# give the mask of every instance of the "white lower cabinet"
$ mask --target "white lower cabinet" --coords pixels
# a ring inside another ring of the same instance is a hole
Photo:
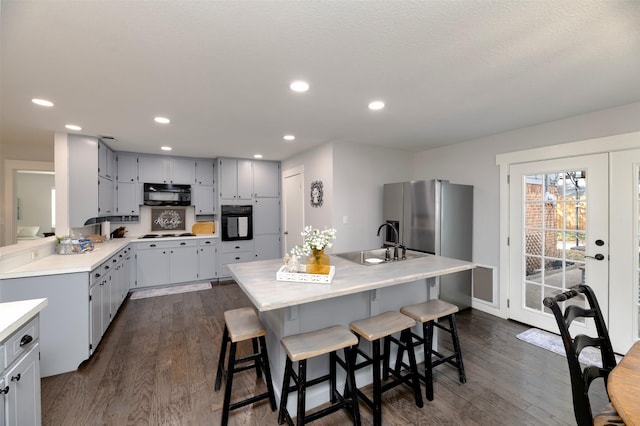
[[[201,278],[199,262],[201,257],[198,239],[186,239],[182,240],[136,243],[136,288],[140,288],[195,281]],[[214,256],[211,262],[216,262]]]
[[[249,262],[254,260],[254,240],[242,240],[240,241],[226,241],[221,243],[219,275],[220,278],[229,278],[231,275],[226,265],[236,263]]]
[[[198,279],[204,280],[215,279],[218,277],[217,260],[217,245],[215,239],[198,240]]]
[[[39,316],[37,316],[0,344],[0,349],[8,355],[1,367],[3,372],[0,376],[0,393],[4,400],[0,402],[0,424],[10,426],[41,425],[40,371],[39,362],[40,355],[39,350]]]

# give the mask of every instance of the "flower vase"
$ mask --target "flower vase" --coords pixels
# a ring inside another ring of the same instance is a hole
[[[311,274],[321,274],[328,275],[330,272],[330,257],[324,253],[324,250],[312,249],[312,253],[307,257],[306,273]]]

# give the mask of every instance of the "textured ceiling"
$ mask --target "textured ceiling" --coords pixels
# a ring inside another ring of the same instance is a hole
[[[313,146],[331,141],[362,143],[417,151],[620,105],[640,100],[640,1],[488,1],[468,0],[388,1],[1,1],[1,137],[3,143],[49,144],[67,122],[83,126],[82,134],[115,136],[114,149],[158,154],[160,145],[172,145],[172,155],[247,157],[259,152],[269,159],[282,159]],[[307,94],[292,93],[287,86],[294,79],[306,79],[312,87]],[[57,106],[46,110],[29,102],[34,96],[52,100]],[[367,102],[379,98],[388,104],[384,111],[368,111]],[[172,123],[165,127],[152,122],[155,115],[170,116]],[[296,142],[284,142],[283,134],[296,134]]]

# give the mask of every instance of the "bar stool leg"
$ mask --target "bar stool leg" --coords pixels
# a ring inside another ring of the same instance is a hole
[[[257,338],[253,338],[251,339],[252,343],[253,350],[253,354],[260,353],[258,346],[258,340]],[[259,380],[262,376],[260,365],[257,359],[256,360],[254,364],[256,371],[256,376]]]
[[[457,330],[455,315],[449,315],[449,323],[452,336],[452,341],[456,357],[456,362],[458,367],[459,373],[459,379],[461,383],[466,383],[466,377],[463,364],[460,345]]]
[[[292,365],[292,361],[287,357],[285,367],[280,406],[278,417],[278,424],[282,425],[285,421],[286,407],[287,406],[289,390],[291,378]]]
[[[361,422],[359,409],[357,389],[355,379],[355,373],[354,369],[358,352],[353,348],[344,348],[344,354],[346,366],[346,370],[345,390],[349,390],[343,394],[345,398],[348,394],[351,399],[353,420],[354,420],[354,424],[360,426]]]
[[[337,360],[336,362],[337,354],[335,351],[330,353],[329,358],[330,358],[329,367],[330,371],[329,372],[330,396],[330,401],[333,405],[337,400],[336,368]]]
[[[433,376],[432,355],[433,333],[433,321],[429,321],[423,324],[423,328],[425,365],[425,382],[426,392],[425,390],[426,397],[429,401],[433,401],[434,396],[433,393]]]
[[[296,425],[302,425],[304,422],[304,418],[306,409],[305,405],[306,397],[306,360],[299,360],[298,363],[298,391],[297,396],[298,396]]]
[[[389,365],[391,346],[391,341],[389,337],[388,336],[384,338],[383,364],[382,369],[382,376],[383,380],[387,380],[389,377]]]
[[[420,381],[417,368],[417,365],[414,348],[412,342],[411,329],[406,329],[401,332],[401,341],[406,345],[409,358],[409,363],[412,377],[411,378],[413,386],[415,401],[417,407],[422,408],[423,404],[420,388]]]
[[[237,343],[231,341],[227,372],[227,379],[225,385],[225,390],[221,425],[227,425],[228,419],[231,394],[233,379],[233,374],[235,367],[235,361],[236,349]]]
[[[224,368],[224,364],[226,353],[226,349],[228,338],[228,330],[225,324],[221,343],[221,347],[220,351],[217,371],[214,390],[217,391],[221,388],[221,381],[223,373]]]
[[[379,339],[372,342],[373,352],[373,359],[374,361],[372,365],[373,373],[373,417],[374,415],[373,424],[376,425],[381,425],[382,413],[382,409],[381,396],[382,392],[381,387],[381,368],[380,364],[381,360],[380,353],[380,341]]]
[[[277,409],[277,405],[275,399],[275,395],[273,387],[272,379],[270,371],[268,353],[267,351],[266,340],[264,336],[260,336],[259,339],[261,359],[262,364],[262,368],[265,373],[265,380],[268,390],[270,404],[273,412]]]

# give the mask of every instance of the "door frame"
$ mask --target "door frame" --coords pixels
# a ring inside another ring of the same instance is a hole
[[[500,260],[498,294],[499,307],[496,314],[503,318],[509,318],[509,288],[510,266],[509,237],[510,199],[509,170],[511,164],[523,163],[594,154],[636,149],[640,147],[640,131],[555,145],[501,154],[496,155],[496,163],[499,167],[500,189]]]
[[[304,187],[304,166],[302,165],[293,168],[282,171],[282,183],[281,181],[282,193],[281,213],[282,221],[282,230],[283,234],[286,230],[287,226],[286,207],[288,200],[286,199],[285,182],[285,178],[293,176],[299,174],[301,175],[302,183],[302,201],[301,210],[303,227],[306,222],[305,220]],[[286,252],[286,236],[282,235],[281,242],[281,252],[284,253]]]

